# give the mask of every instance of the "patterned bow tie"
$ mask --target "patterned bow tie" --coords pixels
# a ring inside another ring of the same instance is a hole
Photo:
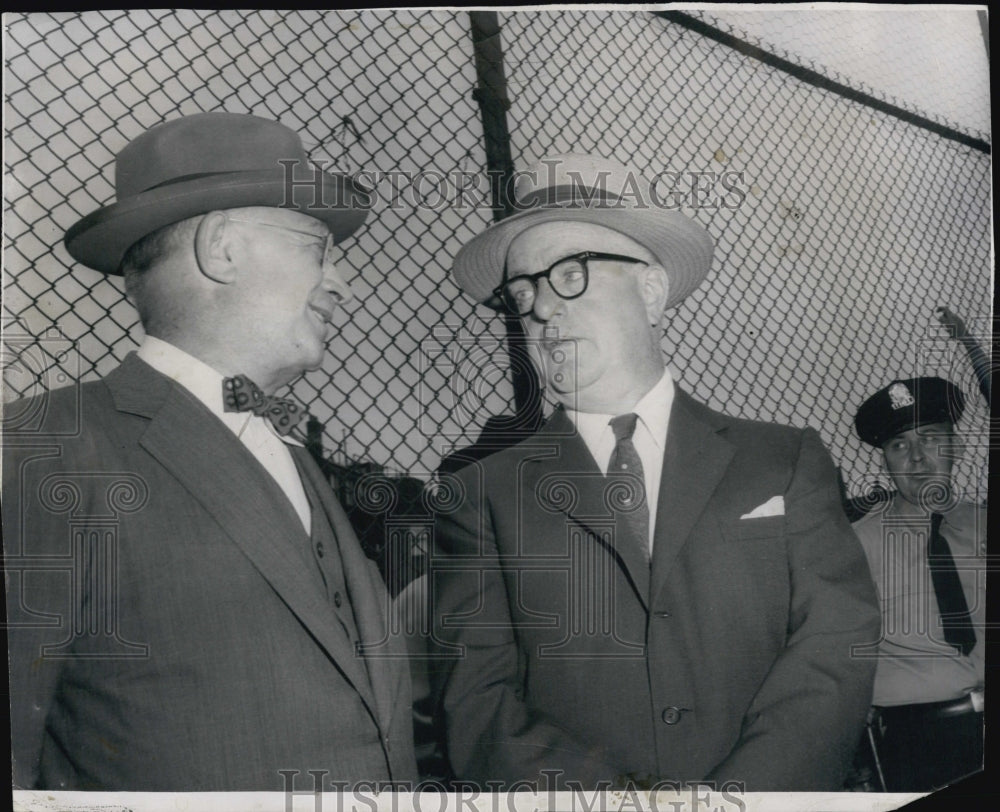
[[[254,382],[244,375],[231,376],[223,379],[223,399],[225,412],[251,412],[268,420],[280,436],[287,436],[308,414],[301,406],[289,399],[265,395]]]

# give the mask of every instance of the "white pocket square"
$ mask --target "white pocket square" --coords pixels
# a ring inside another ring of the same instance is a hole
[[[783,516],[785,513],[783,495],[776,495],[746,514],[740,516],[740,519],[749,519],[773,516]]]

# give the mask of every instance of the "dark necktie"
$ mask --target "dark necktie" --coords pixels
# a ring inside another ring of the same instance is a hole
[[[616,440],[616,444],[611,456],[608,473],[610,477],[620,473],[630,474],[636,478],[629,481],[629,491],[634,493],[621,500],[624,510],[623,514],[624,526],[619,525],[619,533],[625,532],[625,543],[637,546],[642,552],[643,558],[649,563],[649,509],[645,493],[645,484],[643,466],[632,440],[637,420],[635,412],[613,418],[609,421]],[[639,499],[639,504],[635,505],[635,499]]]
[[[956,648],[964,655],[968,655],[976,644],[976,637],[972,624],[966,600],[948,543],[940,531],[943,518],[941,514],[933,513],[931,517],[931,531],[928,543],[928,563],[937,600],[946,642]]]
[[[289,399],[265,395],[254,382],[244,375],[237,375],[223,379],[223,394],[224,412],[251,412],[268,420],[279,435],[286,436],[305,418],[307,413],[300,405]]]

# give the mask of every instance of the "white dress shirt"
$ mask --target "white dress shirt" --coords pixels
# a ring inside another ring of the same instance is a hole
[[[649,511],[649,550],[652,555],[656,514],[668,424],[674,393],[674,388],[669,370],[665,369],[662,377],[639,401],[632,410],[638,417],[632,441],[642,463]],[[609,422],[615,415],[566,411],[601,471],[607,475],[615,443],[614,434]]]
[[[311,509],[288,445],[302,445],[292,437],[283,437],[274,430],[269,421],[250,412],[225,412],[222,391],[223,375],[201,361],[163,340],[147,335],[137,353],[138,357],[162,374],[184,387],[210,410],[243,444],[273,478],[288,498],[299,517],[307,534],[311,534]]]

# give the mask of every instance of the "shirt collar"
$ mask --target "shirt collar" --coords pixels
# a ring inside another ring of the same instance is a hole
[[[645,424],[657,446],[658,450],[663,452],[674,392],[672,378],[668,370],[664,368],[664,374],[657,383],[637,404],[634,410],[641,421]]]
[[[164,340],[147,335],[137,352],[138,357],[162,374],[184,387],[207,407],[214,414],[220,416],[224,414],[222,393],[223,375],[200,360]]]
[[[224,377],[220,372],[172,344],[148,334],[137,351],[138,357],[159,372],[185,388],[240,437],[254,415],[249,412],[226,412],[224,408],[222,389]],[[289,435],[281,436],[274,432],[269,422],[258,417],[274,435],[290,445],[302,445],[299,441]]]
[[[664,451],[668,424],[674,393],[674,387],[669,369],[665,368],[662,376],[652,388],[642,397],[631,411],[635,412],[648,431],[659,452]],[[617,415],[579,412],[567,409],[567,415],[574,424],[578,432],[590,448],[597,448],[601,437],[606,431],[611,432],[609,421]]]

